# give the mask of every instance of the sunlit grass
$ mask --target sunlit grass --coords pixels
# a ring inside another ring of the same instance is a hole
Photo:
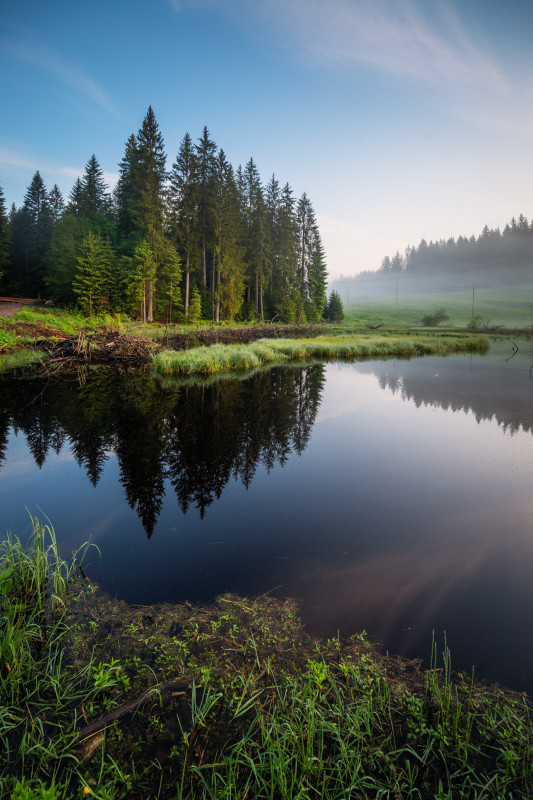
[[[68,312],[60,309],[53,309],[47,310],[43,309],[35,310],[29,308],[25,308],[10,317],[14,321],[25,322],[52,328],[59,330],[67,334],[71,335],[76,333],[82,329],[87,328],[94,330],[101,327],[115,327],[121,325],[121,320],[119,316],[105,314],[91,317],[86,317],[79,313]]]
[[[259,366],[277,362],[302,360],[311,358],[332,359],[344,359],[398,357],[409,358],[425,355],[444,355],[455,352],[485,352],[490,346],[485,336],[439,334],[413,337],[401,336],[361,336],[350,338],[331,336],[312,339],[290,339],[260,340],[247,345],[215,345],[180,351],[166,350],[154,355],[153,362],[157,371],[164,374],[192,374],[255,368]]]

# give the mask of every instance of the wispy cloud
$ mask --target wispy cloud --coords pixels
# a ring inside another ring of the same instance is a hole
[[[32,161],[22,154],[12,151],[4,149],[0,149],[0,166],[11,168],[18,168],[26,170],[31,169],[39,169]]]
[[[117,111],[111,99],[103,89],[96,83],[92,77],[75,64],[66,60],[58,51],[47,45],[37,37],[29,34],[14,36],[4,36],[0,41],[0,46],[3,51],[13,58],[24,63],[30,64],[51,75],[65,85],[99,105],[114,116],[119,116]]]
[[[498,64],[482,46],[476,43],[449,2],[419,5],[412,0],[305,0],[265,0],[262,10],[282,29],[296,37],[307,51],[325,60],[348,64],[363,63],[388,73],[433,83],[477,86],[491,83],[501,87],[506,83]]]
[[[61,179],[68,178],[74,182],[78,177],[82,177],[85,171],[85,166],[79,166],[61,165],[39,162],[24,154],[16,151],[0,148],[0,167],[4,169],[9,169],[22,170],[26,172],[33,172],[38,170],[43,176],[47,183],[62,182]],[[103,178],[109,189],[113,189],[117,182],[119,177],[118,173],[107,171],[103,171]]]

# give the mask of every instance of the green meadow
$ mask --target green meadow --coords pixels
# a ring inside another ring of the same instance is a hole
[[[503,327],[511,329],[533,330],[533,284],[486,289],[475,288],[473,298],[472,287],[454,291],[444,291],[403,296],[400,286],[397,302],[395,296],[381,300],[356,295],[356,289],[350,289],[350,304],[344,303],[345,316],[343,322],[347,325],[375,325],[380,324],[403,327],[417,327],[422,325],[422,319],[427,313],[432,313],[438,308],[444,307],[450,318],[446,325],[455,328],[466,328],[472,317],[472,308],[474,308],[474,316],[478,316],[481,327]]]

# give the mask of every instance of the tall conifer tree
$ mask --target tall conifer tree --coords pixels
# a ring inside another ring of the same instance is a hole
[[[194,237],[197,218],[198,174],[198,166],[195,149],[190,135],[186,133],[180,145],[177,156],[172,168],[170,180],[171,221],[173,236],[182,254],[185,273],[184,307],[185,317],[188,313],[190,293],[190,276],[193,260]]]
[[[204,126],[203,133],[196,146],[196,150],[198,170],[198,214],[197,214],[199,237],[201,243],[202,285],[207,286],[207,263],[208,247],[211,243],[213,230],[212,208],[213,202],[213,179],[216,144],[210,137],[208,129]]]
[[[50,207],[52,222],[54,228],[61,219],[65,211],[65,203],[61,192],[57,184],[54,184],[48,195],[48,202]]]
[[[110,205],[109,196],[107,192],[108,187],[104,180],[104,173],[94,154],[90,158],[86,165],[84,175],[81,181],[82,190],[81,205],[82,214],[90,219],[94,219],[98,213],[104,215],[109,212]]]
[[[10,264],[10,232],[8,219],[5,206],[5,197],[1,186],[0,189],[0,280],[2,279]]]
[[[215,268],[214,291],[214,322],[220,319],[233,320],[238,312],[243,301],[244,277],[243,250],[240,244],[242,233],[242,224],[239,198],[232,165],[227,161],[224,151],[220,149],[215,164],[213,206],[214,228],[214,254]]]
[[[137,136],[137,159],[133,172],[132,218],[135,225],[147,242],[157,262],[159,253],[164,250],[164,186],[166,179],[164,141],[151,106],[150,106]],[[155,277],[148,282],[146,313],[147,321],[152,323],[155,282]]]
[[[135,191],[135,174],[138,158],[138,147],[135,135],[131,134],[126,143],[124,156],[119,165],[119,178],[114,193],[117,216],[117,230],[118,238],[123,250],[128,249],[127,243],[135,228],[133,217],[133,207]]]

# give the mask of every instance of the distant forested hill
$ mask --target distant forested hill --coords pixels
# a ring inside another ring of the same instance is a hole
[[[389,283],[391,279],[412,284],[421,288],[434,286],[445,290],[474,283],[490,286],[529,283],[533,283],[533,225],[521,214],[517,221],[514,217],[501,232],[499,228],[489,229],[486,225],[479,236],[452,238],[429,243],[424,239],[415,247],[408,246],[403,255],[398,251],[393,257],[385,256],[379,270],[364,272],[354,277],[353,281],[381,281]]]

